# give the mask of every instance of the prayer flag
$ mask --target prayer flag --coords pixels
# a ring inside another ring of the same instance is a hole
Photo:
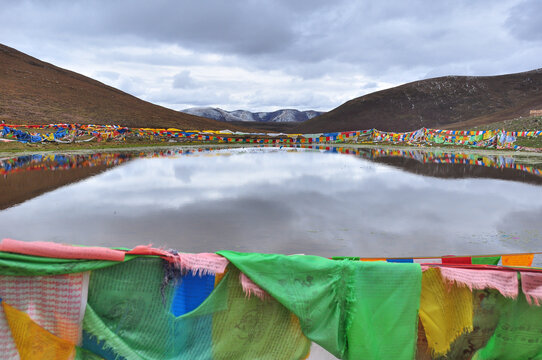
[[[447,264],[464,265],[468,265],[472,264],[471,257],[464,257],[448,256],[444,256],[446,257],[442,257],[442,264]]]
[[[52,359],[59,360],[67,360],[71,359],[75,351],[75,344],[60,338],[52,334],[38,325],[25,313],[16,309],[5,302],[2,302],[2,306],[21,360],[48,360]]]
[[[471,291],[466,287],[461,287],[454,284],[449,285],[444,282],[438,268],[431,268],[423,272],[422,279],[422,286],[419,315],[425,331],[429,347],[435,355],[443,355],[448,352],[453,341],[463,333],[473,330],[473,303]]]
[[[531,266],[534,256],[534,254],[527,254],[523,255],[503,255],[502,258],[502,265],[505,266],[524,266],[528,267]]]

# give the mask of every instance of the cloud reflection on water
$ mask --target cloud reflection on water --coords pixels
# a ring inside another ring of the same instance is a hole
[[[542,187],[515,182],[486,179],[441,179],[421,176],[352,156],[303,151],[297,153],[260,149],[252,152],[234,151],[221,152],[222,156],[138,159],[81,182],[61,188],[1,212],[2,236],[27,240],[51,240],[69,243],[127,246],[150,243],[191,252],[225,249],[265,252],[373,256],[432,255],[542,250]]]

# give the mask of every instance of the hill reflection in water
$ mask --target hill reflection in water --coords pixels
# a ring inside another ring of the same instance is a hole
[[[308,253],[322,255],[397,256],[463,254],[541,250],[542,186],[540,168],[521,164],[512,156],[373,148],[323,148],[318,151],[290,148],[247,148],[213,151],[209,148],[91,154],[34,156],[0,160],[1,182],[0,198],[2,208],[10,207],[0,212],[0,237],[112,246],[131,246],[148,243],[193,252],[229,249],[244,251],[291,253]]]

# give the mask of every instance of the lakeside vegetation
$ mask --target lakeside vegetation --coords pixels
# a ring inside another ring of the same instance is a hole
[[[475,126],[472,130],[484,130],[503,129],[507,131],[536,131],[542,129],[542,116],[538,116],[534,117],[522,117],[493,123],[486,125]],[[516,145],[534,148],[542,148],[542,137],[521,137],[516,140]]]

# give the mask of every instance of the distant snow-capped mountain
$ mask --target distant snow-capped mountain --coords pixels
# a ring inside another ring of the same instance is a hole
[[[304,111],[300,111],[293,109],[284,109],[271,112],[260,112],[254,113],[243,110],[227,111],[219,108],[205,107],[197,107],[181,110],[181,112],[208,118],[220,121],[232,121],[283,122],[302,122],[313,118],[324,113],[312,110]]]

